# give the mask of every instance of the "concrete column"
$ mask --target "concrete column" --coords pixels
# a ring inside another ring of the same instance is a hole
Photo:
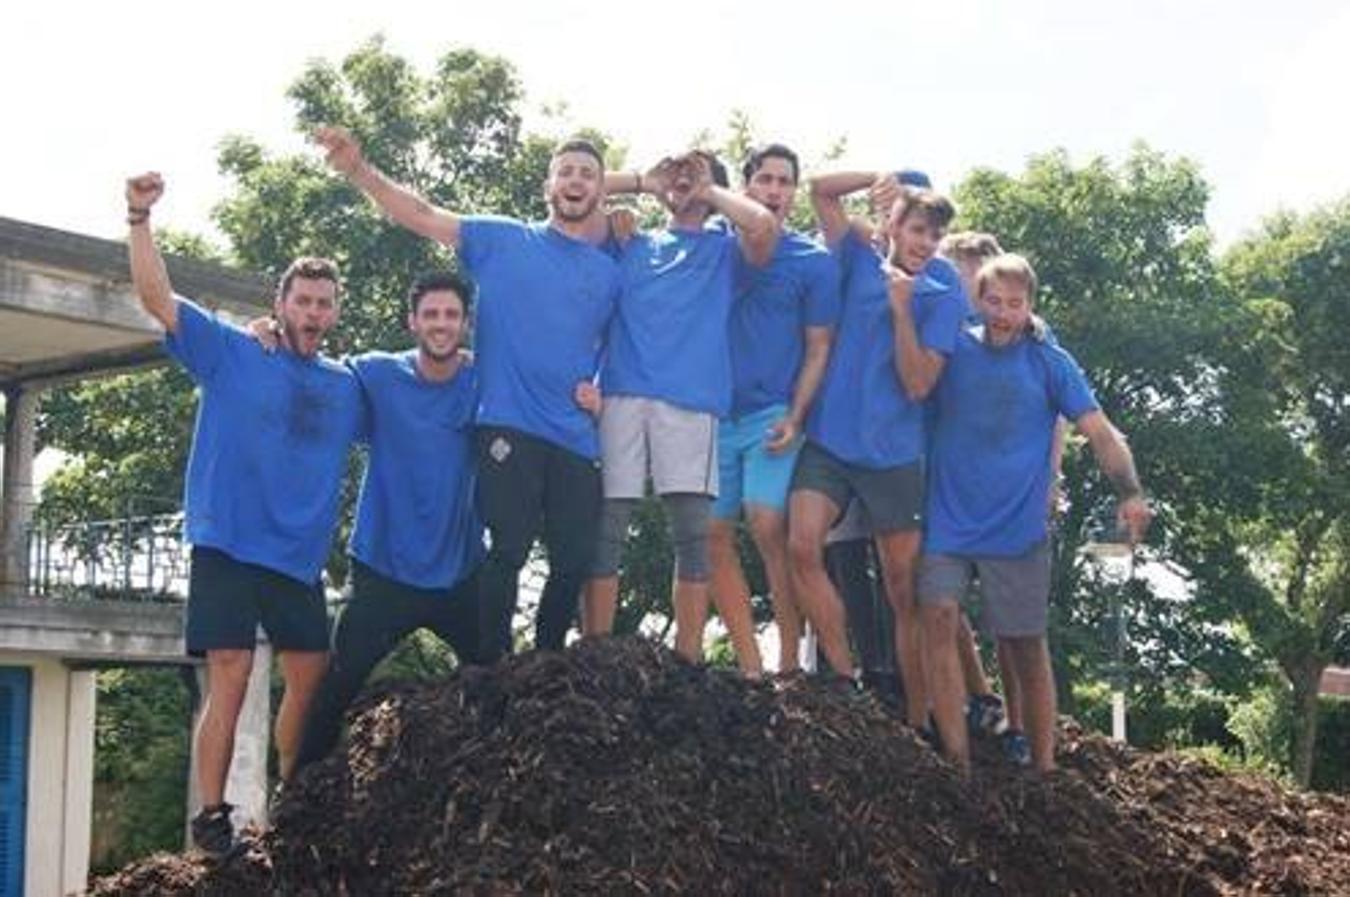
[[[39,390],[12,385],[5,390],[5,419],[3,471],[0,481],[0,596],[18,597],[27,594],[28,578],[28,525],[32,518],[34,505],[33,468],[36,440],[36,413]]]
[[[254,662],[245,698],[236,727],[234,752],[225,788],[225,800],[237,807],[232,817],[236,832],[249,823],[266,824],[268,788],[267,763],[271,733],[270,678],[272,651],[268,643],[260,641],[255,647]],[[194,712],[193,725],[194,735],[188,796],[188,822],[201,810],[201,799],[197,784],[197,763],[195,735],[208,687],[206,666],[197,669],[198,689],[202,699]]]
[[[67,682],[68,697],[66,727],[65,792],[62,894],[76,894],[82,891],[87,881],[90,856],[94,767],[96,692],[95,673],[91,670],[71,670]]]
[[[32,668],[24,893],[28,897],[61,897],[82,892],[86,884],[89,856],[93,785],[94,723],[95,694],[93,672],[70,670],[55,658],[33,657],[24,663]]]

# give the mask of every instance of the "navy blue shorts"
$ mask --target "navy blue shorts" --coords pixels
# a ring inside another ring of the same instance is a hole
[[[280,651],[327,651],[330,643],[327,610],[321,582],[307,584],[267,568],[239,561],[221,551],[209,547],[193,546],[186,618],[186,644],[189,655],[200,656],[211,650],[236,649],[254,650],[258,625],[262,626],[273,648]]]

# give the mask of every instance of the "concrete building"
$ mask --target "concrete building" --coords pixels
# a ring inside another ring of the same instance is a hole
[[[84,378],[102,376],[162,362],[159,326],[144,314],[131,290],[125,245],[0,217],[0,388],[4,397],[3,476],[0,480],[0,897],[59,897],[84,890],[89,856],[94,744],[95,670],[125,664],[189,665],[181,639],[182,607],[172,583],[155,581],[155,563],[147,564],[148,579],[134,583],[130,548],[124,566],[111,576],[91,567],[83,589],[53,590],[33,535],[35,433],[38,402],[45,389]],[[255,317],[267,309],[272,287],[259,276],[184,259],[168,259],[171,276],[178,291],[238,319]],[[265,664],[251,685],[229,795],[253,818],[261,818],[265,803],[268,705]],[[171,600],[144,600],[144,592],[157,592]]]

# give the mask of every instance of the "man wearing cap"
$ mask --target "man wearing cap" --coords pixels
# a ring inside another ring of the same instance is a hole
[[[717,495],[717,419],[730,410],[732,377],[727,325],[736,285],[744,266],[763,267],[772,257],[780,232],[774,216],[760,204],[729,189],[725,167],[710,152],[698,151],[663,160],[647,172],[608,173],[604,184],[608,193],[649,193],[669,211],[666,229],[635,235],[618,249],[623,288],[608,342],[600,383],[604,398],[600,424],[605,502],[599,542],[584,614],[586,632],[603,634],[611,630],[618,597],[618,568],[625,535],[649,476],[669,518],[676,556],[673,600],[676,622],[676,650],[689,660],[700,661],[709,596],[708,527],[712,496]],[[733,227],[708,222],[714,212],[725,216]]]
[[[872,521],[887,596],[895,611],[897,650],[909,724],[921,730],[927,724],[927,699],[919,647],[913,581],[923,518],[923,401],[932,390],[953,347],[965,309],[958,289],[927,269],[954,211],[949,201],[928,189],[904,186],[888,211],[882,248],[861,238],[845,210],[842,197],[871,188],[893,176],[844,171],[811,179],[811,198],[828,244],[840,262],[844,278],[843,309],[826,377],[807,425],[807,442],[795,470],[789,508],[789,546],[794,586],[832,667],[841,677],[854,675],[842,604],[823,567],[823,550],[828,531],[856,496]]]

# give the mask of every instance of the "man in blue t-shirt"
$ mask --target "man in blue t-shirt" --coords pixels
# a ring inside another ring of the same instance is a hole
[[[287,350],[268,354],[248,334],[185,299],[175,296],[149,225],[150,209],[163,194],[163,179],[151,172],[127,182],[130,264],[134,286],[146,311],[165,327],[165,347],[199,385],[200,403],[186,481],[186,540],[193,546],[185,631],[188,652],[206,657],[209,689],[196,735],[197,778],[203,809],[190,823],[193,842],[208,853],[223,854],[233,849],[233,830],[224,789],[233,752],[235,728],[252,667],[257,625],[261,624],[278,653],[286,690],[277,717],[275,735],[283,777],[291,775],[308,706],[326,668],[328,639],[326,605],[320,580],[339,506],[339,493],[349,448],[363,426],[364,411],[356,379],[348,368],[317,354],[323,339],[339,318],[337,269],[328,259],[298,258],[282,276],[273,309],[286,335]]]
[[[1077,362],[1057,344],[1037,335],[1029,323],[1037,282],[1033,268],[1020,256],[1006,253],[984,264],[978,276],[976,305],[983,319],[963,327],[934,397],[934,421],[930,447],[928,523],[918,589],[934,715],[947,757],[968,770],[969,755],[964,716],[965,686],[955,642],[960,599],[975,574],[980,578],[986,625],[1007,650],[1021,700],[1034,767],[1044,772],[1054,768],[1055,691],[1046,639],[1050,565],[1046,508],[1051,478],[1051,448],[1059,415],[1070,421],[1086,437],[1102,469],[1117,491],[1119,527],[1132,545],[1142,537],[1151,518],[1127,443],[1101,410]]]
[[[897,652],[909,724],[920,729],[927,724],[927,712],[913,584],[923,518],[924,400],[935,385],[954,345],[965,311],[958,287],[929,270],[936,248],[954,212],[949,201],[928,189],[905,187],[900,191],[878,236],[887,241],[880,247],[860,235],[844,208],[843,196],[872,187],[880,179],[876,173],[842,172],[811,179],[811,196],[821,227],[843,271],[843,309],[825,379],[807,423],[806,442],[794,473],[789,510],[789,551],[795,592],[836,675],[853,677],[855,670],[848,644],[843,606],[823,564],[823,551],[828,531],[855,497],[861,501],[872,524],[887,597],[895,610]]]
[[[717,493],[716,420],[729,411],[731,402],[731,359],[728,341],[728,321],[737,280],[744,265],[760,268],[771,260],[780,232],[773,215],[757,202],[729,190],[725,167],[711,153],[697,151],[664,160],[646,173],[611,173],[605,177],[607,193],[652,193],[669,212],[667,228],[634,236],[618,250],[623,290],[609,335],[602,377],[601,445],[603,454],[604,516],[583,617],[587,633],[610,632],[617,602],[619,561],[629,522],[650,477],[670,519],[676,557],[673,602],[676,621],[675,649],[690,660],[700,660],[708,603],[708,521],[712,497]],[[724,215],[734,227],[708,223],[714,212]]]
[[[730,635],[743,671],[753,677],[762,671],[751,612],[750,598],[737,547],[737,522],[744,509],[748,530],[763,562],[779,637],[779,673],[797,670],[802,617],[791,590],[787,561],[787,497],[807,414],[825,372],[834,326],[839,314],[839,273],[837,264],[823,246],[799,232],[785,231],[767,268],[749,271],[739,285],[731,313],[730,338],[732,377],[731,411],[718,422],[719,493],[714,503],[709,542],[712,597]],[[798,157],[790,148],[776,143],[753,149],[743,165],[744,194],[767,208],[781,227],[792,209],[800,174]]]
[[[474,422],[478,401],[478,376],[471,357],[460,346],[468,325],[471,286],[455,274],[432,274],[418,278],[409,290],[407,324],[417,348],[397,353],[371,352],[349,359],[368,406],[368,457],[349,546],[352,562],[351,597],[334,630],[332,662],[310,712],[296,767],[324,758],[337,741],[345,711],[375,666],[405,637],[420,628],[430,629],[453,649],[459,662],[477,662],[479,633],[477,571],[485,553],[484,528],[475,506]]]
[[[495,216],[468,216],[440,208],[385,177],[365,160],[353,136],[338,128],[320,128],[314,136],[327,152],[328,161],[400,225],[454,249],[478,286],[478,312],[475,351],[481,393],[477,411],[478,505],[492,538],[481,576],[481,658],[487,663],[510,652],[520,570],[537,536],[541,536],[548,553],[549,579],[540,597],[535,642],[540,649],[561,649],[577,610],[577,598],[588,573],[596,543],[601,499],[598,434],[590,405],[595,401],[593,384],[605,333],[619,295],[619,280],[616,262],[590,242],[598,205],[604,194],[604,165],[598,149],[586,140],[561,143],[551,158],[545,192],[551,210],[547,222],[527,223]]]

